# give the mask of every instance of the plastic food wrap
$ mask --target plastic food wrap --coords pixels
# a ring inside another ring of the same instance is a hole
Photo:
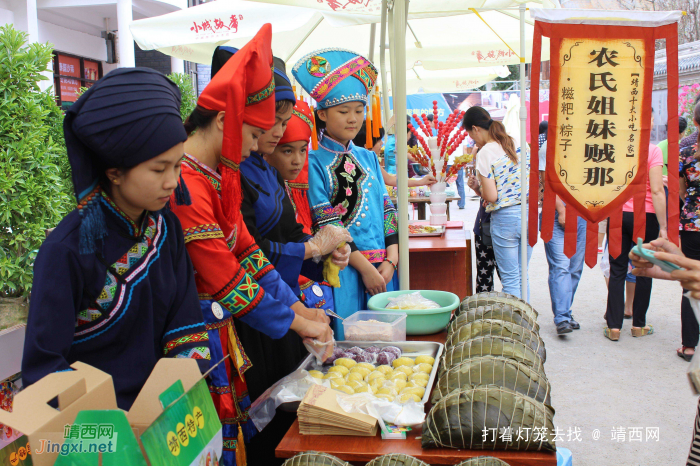
[[[540,348],[542,354],[539,354],[534,350],[525,344],[519,341],[510,338],[497,336],[483,336],[457,343],[446,350],[441,362],[439,372],[439,376],[451,367],[457,365],[466,360],[473,358],[487,356],[505,357],[525,364],[534,368],[539,372],[544,373],[544,369],[543,365],[545,352],[544,348]]]
[[[431,466],[426,463],[411,456],[398,453],[393,453],[378,457],[366,464],[366,466]]]
[[[311,339],[305,338],[303,341],[304,345],[309,352],[311,354],[315,356],[318,364],[322,364],[326,360],[327,360],[335,355],[335,341],[333,337],[330,341],[324,343],[319,341],[315,339]]]
[[[388,303],[385,309],[398,310],[413,310],[436,309],[441,307],[435,302],[424,297],[418,291],[413,293],[407,293],[394,298],[388,298]]]
[[[480,385],[496,385],[511,389],[535,399],[546,404],[550,404],[550,397],[551,387],[544,373],[539,373],[531,367],[513,360],[499,357],[483,357],[467,360],[447,370],[439,379],[432,394],[432,404],[436,403],[443,397],[455,390]]]
[[[499,292],[484,292],[468,297],[463,300],[458,309],[456,309],[453,316],[453,320],[457,318],[463,312],[483,306],[491,305],[500,303],[503,304],[508,304],[516,308],[523,310],[537,321],[538,314],[536,310],[528,303],[510,294]]]
[[[447,338],[446,347],[450,347],[460,342],[465,341],[481,336],[501,336],[520,341],[526,344],[535,351],[539,351],[540,348],[544,348],[544,343],[537,333],[515,324],[498,320],[486,319],[471,322],[459,328]]]
[[[509,466],[509,464],[498,458],[487,456],[480,456],[482,457],[477,457],[461,462],[454,466]]]
[[[311,451],[300,453],[291,458],[287,459],[283,464],[283,466],[351,466],[350,464],[336,457],[326,453]]]
[[[526,311],[510,305],[501,303],[496,303],[491,305],[482,306],[465,311],[456,318],[452,320],[448,327],[448,335],[454,332],[454,330],[464,325],[477,320],[490,319],[500,320],[514,323],[533,331],[539,332],[539,326],[534,318]]]
[[[495,386],[482,386],[472,389],[455,391],[444,397],[432,407],[423,425],[422,434],[422,445],[423,449],[440,447],[476,449],[533,451],[535,450],[556,451],[554,439],[555,431],[553,423],[554,410],[549,406],[509,389]],[[503,429],[510,429],[511,437],[502,436]],[[488,435],[483,435],[486,428]]]

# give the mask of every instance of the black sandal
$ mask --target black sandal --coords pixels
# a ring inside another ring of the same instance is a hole
[[[681,349],[677,349],[677,355],[682,358],[689,363],[692,359],[694,354],[695,353],[691,354],[686,353],[686,350],[689,349],[695,350],[695,348],[682,346]]]

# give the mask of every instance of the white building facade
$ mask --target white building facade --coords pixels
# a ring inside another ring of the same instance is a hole
[[[0,0],[0,25],[11,24],[17,29],[28,32],[30,42],[51,43],[54,51],[51,81],[42,81],[45,89],[53,84],[58,104],[65,108],[77,99],[75,93],[80,87],[88,87],[105,74],[118,67],[148,66],[164,73],[177,72],[186,72],[185,63],[181,60],[168,57],[157,52],[143,52],[135,45],[128,26],[134,20],[161,15],[188,7],[188,0]]]

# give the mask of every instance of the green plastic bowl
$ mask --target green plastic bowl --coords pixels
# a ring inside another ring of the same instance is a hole
[[[406,335],[425,335],[437,333],[445,329],[449,322],[452,312],[459,306],[460,301],[458,296],[450,292],[430,290],[406,290],[402,291],[385,292],[371,297],[368,303],[368,308],[373,311],[388,312],[404,312],[407,314],[406,327]],[[385,309],[390,299],[404,294],[417,292],[416,291],[420,292],[422,296],[437,303],[442,307],[435,309],[416,310],[404,309],[400,310],[390,309]]]

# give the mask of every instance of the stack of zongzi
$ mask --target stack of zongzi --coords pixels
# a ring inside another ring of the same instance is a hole
[[[432,395],[433,406],[423,426],[422,442],[424,448],[442,447],[485,449],[554,450],[553,431],[553,408],[549,405],[551,388],[544,371],[545,350],[543,342],[539,335],[538,314],[528,303],[506,293],[481,293],[464,300],[450,322],[444,354],[441,359],[438,379]]]

